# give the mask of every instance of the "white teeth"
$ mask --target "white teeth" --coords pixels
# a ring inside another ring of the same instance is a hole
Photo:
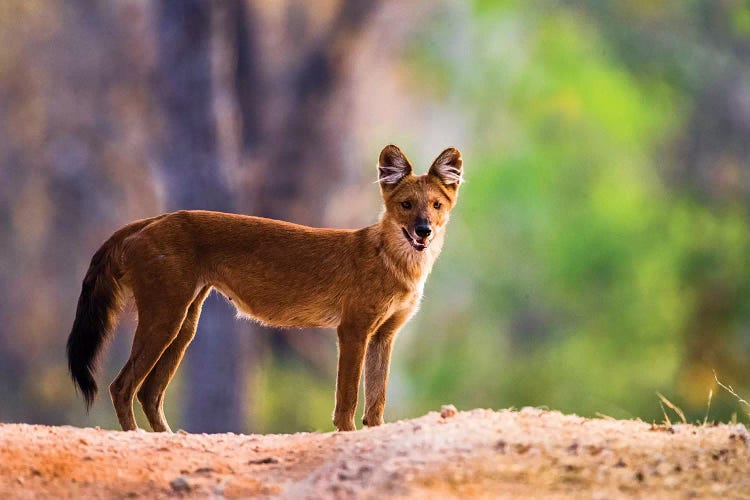
[[[425,238],[413,238],[409,232],[405,228],[401,228],[407,240],[413,248],[420,251],[426,249],[429,241]]]

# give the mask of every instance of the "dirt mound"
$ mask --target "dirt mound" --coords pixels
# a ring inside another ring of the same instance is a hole
[[[637,494],[651,497],[726,496],[750,499],[750,435],[742,424],[710,426],[653,426],[644,422],[584,418],[530,408],[519,411],[475,410],[464,412],[429,413],[423,417],[350,433],[304,433],[289,435],[196,435],[184,433],[164,434],[10,424],[0,425],[0,498],[225,497],[279,496],[288,498],[353,497],[464,497],[468,496],[517,497],[566,497],[572,494],[606,498]]]

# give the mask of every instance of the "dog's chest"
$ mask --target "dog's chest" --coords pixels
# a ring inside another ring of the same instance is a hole
[[[423,279],[413,282],[400,293],[395,294],[392,298],[390,310],[393,312],[400,310],[413,308],[418,305],[422,298],[425,281],[424,277]]]

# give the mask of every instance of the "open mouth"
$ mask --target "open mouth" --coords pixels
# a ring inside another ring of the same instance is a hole
[[[406,229],[402,227],[402,231],[405,237],[409,242],[413,248],[420,252],[427,248],[429,241],[427,238],[413,238]]]

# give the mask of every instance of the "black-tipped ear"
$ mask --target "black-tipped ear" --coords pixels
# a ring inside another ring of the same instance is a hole
[[[428,174],[438,178],[444,185],[457,188],[463,182],[462,169],[462,159],[460,151],[455,148],[448,148],[441,153],[435,160],[429,170]]]
[[[381,151],[378,163],[378,181],[383,187],[388,186],[395,186],[401,179],[412,174],[412,166],[401,150],[396,145],[388,145]]]

